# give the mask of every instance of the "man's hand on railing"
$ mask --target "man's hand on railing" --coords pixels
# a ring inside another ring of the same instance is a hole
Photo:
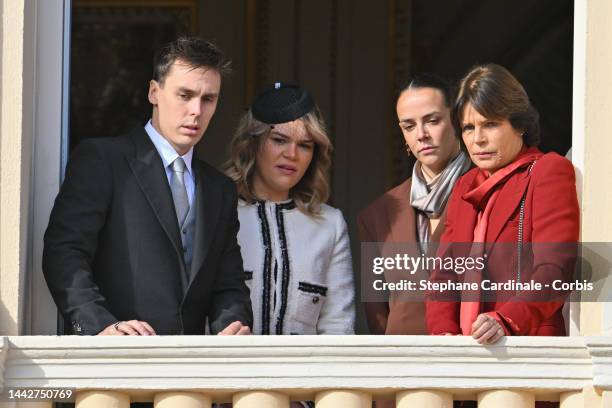
[[[224,329],[220,332],[219,331],[218,335],[248,335],[252,334],[250,329],[249,326],[247,326],[243,325],[240,321],[235,321],[229,325]]]
[[[154,330],[147,322],[143,321],[133,320],[128,321],[119,321],[115,323],[110,325],[100,332],[98,335],[113,335],[117,336],[128,335],[137,335],[148,336],[156,334]]]

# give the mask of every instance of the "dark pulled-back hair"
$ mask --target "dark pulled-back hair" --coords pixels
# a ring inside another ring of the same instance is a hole
[[[451,109],[454,102],[454,91],[453,87],[449,81],[443,77],[432,73],[423,73],[414,76],[406,83],[402,87],[400,91],[400,95],[405,91],[409,89],[432,88],[440,91],[444,97],[445,105]]]
[[[537,146],[540,142],[540,134],[539,113],[532,105],[526,92],[523,87],[513,75],[505,68],[499,65],[491,63],[484,65],[480,65],[471,69],[460,82],[458,95],[454,110],[459,125],[464,114],[465,107],[469,104],[479,113],[489,119],[507,119],[514,129],[523,132],[523,142],[528,146]]]
[[[171,67],[177,60],[181,60],[193,68],[199,68],[206,67],[218,71],[222,76],[231,73],[230,65],[231,61],[225,58],[223,54],[214,44],[199,37],[181,37],[171,42],[166,44],[156,51],[154,58],[153,71],[153,79],[162,85]]]

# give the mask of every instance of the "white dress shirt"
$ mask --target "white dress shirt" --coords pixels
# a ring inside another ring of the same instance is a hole
[[[187,171],[183,176],[190,206],[192,205],[195,192],[195,178],[192,169],[193,148],[192,146],[185,155],[180,156],[172,146],[153,126],[150,119],[145,126],[145,130],[160,156],[164,166],[169,184],[170,184],[173,173],[171,165],[178,156],[182,157],[185,163]]]

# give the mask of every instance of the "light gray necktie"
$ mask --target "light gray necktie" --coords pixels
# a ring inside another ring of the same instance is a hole
[[[189,202],[186,188],[184,180],[184,173],[186,169],[186,165],[181,157],[178,157],[171,165],[173,173],[170,184],[175,208],[177,215],[179,226],[182,226],[189,209]]]

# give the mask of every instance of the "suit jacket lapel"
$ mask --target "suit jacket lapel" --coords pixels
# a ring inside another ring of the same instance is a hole
[[[136,152],[135,157],[127,159],[138,183],[154,212],[163,229],[174,247],[180,261],[183,259],[182,243],[171,191],[167,179],[166,173],[158,153],[153,144],[150,140],[144,128],[133,131],[130,135],[136,147]],[[181,280],[185,277],[183,261],[178,263],[182,266]]]
[[[396,190],[392,196],[385,202],[385,206],[381,213],[381,217],[385,217],[386,227],[386,231],[389,231],[388,236],[380,237],[380,241],[403,242],[409,242],[414,243],[416,240],[416,225],[415,212],[410,203],[410,195],[411,179],[408,179],[402,184],[400,189]]]
[[[220,187],[216,186],[214,181],[203,164],[194,159],[192,167],[195,169],[196,179],[195,197],[196,213],[193,254],[189,284],[191,283],[201,268],[209,249],[212,239],[215,234],[215,229],[218,219],[222,203],[222,198]]]

